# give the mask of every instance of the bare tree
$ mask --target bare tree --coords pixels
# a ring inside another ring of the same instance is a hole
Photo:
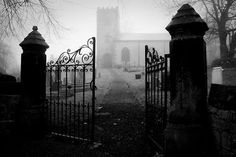
[[[171,6],[180,7],[181,4],[187,3],[200,7],[205,8],[202,10],[205,15],[205,19],[209,27],[209,32],[208,30],[207,35],[208,39],[212,39],[219,38],[221,58],[225,59],[226,58],[231,58],[235,55],[236,51],[235,49],[236,47],[236,0],[169,0],[167,4],[171,4]]]
[[[1,26],[0,31],[0,38],[2,38],[11,35],[17,36],[21,32],[25,30],[25,25],[29,22],[33,20],[42,21],[47,27],[48,25],[48,29],[52,29],[53,31],[57,30],[55,28],[57,27],[58,23],[52,14],[49,8],[50,4],[48,0],[0,0],[0,12],[1,10],[0,18],[0,22]]]

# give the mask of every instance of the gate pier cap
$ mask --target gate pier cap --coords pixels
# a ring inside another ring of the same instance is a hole
[[[39,49],[39,48],[43,50],[44,52],[48,47],[49,49],[49,45],[45,42],[45,40],[42,36],[38,31],[38,27],[37,26],[33,26],[32,31],[33,29],[33,31],[29,33],[27,37],[25,37],[23,41],[19,44],[23,49],[23,50],[27,50],[29,48],[35,48]]]
[[[170,34],[172,38],[177,38],[190,35],[192,36],[193,35],[204,36],[205,32],[209,29],[207,25],[196,11],[188,4],[184,4],[177,12],[177,14],[173,17],[171,22],[170,22],[166,28],[166,29]]]

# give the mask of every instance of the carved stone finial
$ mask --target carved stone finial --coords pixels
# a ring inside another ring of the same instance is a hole
[[[166,28],[166,29],[172,36],[172,37],[178,34],[183,34],[181,35],[188,34],[189,34],[190,31],[193,34],[197,34],[204,35],[205,31],[209,30],[207,25],[197,12],[195,11],[193,7],[192,7],[188,4],[184,4],[177,12],[177,14],[173,17],[171,22],[170,22]]]
[[[41,46],[41,47],[46,49],[49,48],[48,44],[46,43],[44,38],[42,36],[38,31],[38,27],[37,26],[33,26],[32,30],[34,30],[28,34],[28,35],[20,44],[21,47],[28,47],[28,45],[36,45]]]
[[[38,29],[38,27],[37,26],[33,26],[32,30],[35,31],[39,30]]]

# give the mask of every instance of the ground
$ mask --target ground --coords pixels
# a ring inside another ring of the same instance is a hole
[[[122,69],[99,69],[98,72],[100,76],[96,79],[97,83],[96,100],[97,107],[96,108],[95,142],[95,145],[81,144],[74,144],[69,141],[63,141],[52,138],[50,136],[43,139],[33,140],[29,140],[20,137],[16,138],[17,137],[6,138],[5,146],[3,147],[7,156],[23,156],[27,157],[36,156],[43,157],[41,156],[54,157],[73,156],[110,157],[141,157],[150,156],[150,150],[145,142],[144,125],[144,76],[139,79],[135,79],[135,73],[122,72]]]
[[[103,103],[101,105],[102,109],[97,113],[108,113],[106,114],[102,114],[99,116],[97,116],[97,128],[98,138],[100,137],[102,144],[102,148],[105,153],[106,151],[108,156],[145,156],[146,154],[144,136],[144,108],[143,104],[140,104],[138,100],[135,96],[134,83],[132,84],[125,80],[131,76],[122,74],[122,72],[118,70],[110,70],[111,76],[113,76],[112,81],[109,86],[109,91],[105,95],[103,99]],[[131,78],[129,79],[134,81],[136,80]],[[133,77],[134,79],[134,75],[132,72]]]

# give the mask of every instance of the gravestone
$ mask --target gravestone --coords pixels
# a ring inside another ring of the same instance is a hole
[[[212,72],[212,83],[215,84],[222,84],[223,82],[222,71],[223,71],[222,67],[213,67]]]
[[[135,74],[135,79],[141,79],[141,74]]]

